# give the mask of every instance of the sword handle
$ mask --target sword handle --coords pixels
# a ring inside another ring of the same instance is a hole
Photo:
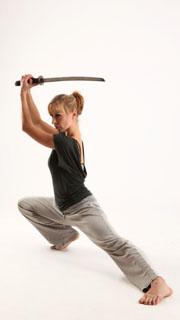
[[[37,77],[39,78],[33,78],[35,77],[30,78],[32,79],[32,84],[43,84],[44,82],[44,80],[42,76]],[[19,80],[15,82],[15,86],[20,86],[21,85],[21,81]],[[28,82],[30,85],[29,79]]]

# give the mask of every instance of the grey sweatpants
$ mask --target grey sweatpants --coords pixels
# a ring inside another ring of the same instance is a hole
[[[106,252],[107,252],[121,270],[126,276],[130,282],[142,290],[148,286],[152,280],[158,276],[152,269],[140,252],[137,249],[130,241],[120,236],[114,229],[109,222],[106,215],[98,203],[94,195],[90,195],[62,212],[57,208],[53,197],[27,197],[23,198],[18,201],[18,207],[23,216],[29,220],[47,240],[50,244],[63,244],[72,238],[72,235],[78,233],[72,226],[79,228],[84,233],[98,246]]]

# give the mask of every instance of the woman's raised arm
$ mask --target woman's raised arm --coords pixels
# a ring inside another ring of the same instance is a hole
[[[28,84],[28,87],[26,91],[26,99],[29,109],[29,110],[31,117],[33,123],[38,126],[43,130],[48,133],[50,133],[54,134],[58,133],[58,130],[41,119],[40,113],[39,112],[35,104],[32,96],[31,93],[30,89],[34,86],[39,85],[37,84],[32,84],[32,79],[31,81],[32,75],[28,74],[30,75],[26,75],[26,79],[30,81],[30,84]]]
[[[20,93],[21,98],[22,112],[22,130],[24,131],[34,139],[38,142],[45,146],[50,148],[54,148],[53,134],[51,132],[51,134],[46,131],[46,132],[36,124],[32,121],[32,117],[29,108],[27,101],[27,90],[29,90],[29,85],[27,82],[27,77],[22,77],[21,82],[22,80],[21,95]]]

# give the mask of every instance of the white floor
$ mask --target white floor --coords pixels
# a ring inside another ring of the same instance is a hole
[[[1,303],[0,314],[1,319],[10,320],[54,320],[58,319],[69,320],[90,320],[94,319],[109,320],[121,319],[126,320],[180,320],[180,314],[179,302],[180,298],[180,283],[179,279],[180,261],[179,249],[180,245],[178,227],[174,229],[174,235],[170,240],[167,233],[163,235],[163,242],[156,239],[155,232],[150,242],[149,235],[145,236],[141,244],[141,248],[148,258],[163,276],[174,290],[174,295],[155,306],[145,306],[137,303],[142,294],[141,291],[128,282],[118,267],[110,257],[87,238],[84,234],[80,232],[80,238],[72,243],[65,252],[51,250],[50,245],[34,227],[17,211],[13,216],[1,217],[1,230],[0,234],[1,248],[1,268],[0,281],[1,295],[0,299]],[[151,220],[148,227],[153,228],[153,224]]]

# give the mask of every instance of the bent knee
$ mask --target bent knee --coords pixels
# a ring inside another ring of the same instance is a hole
[[[29,209],[31,205],[31,201],[29,200],[32,198],[28,197],[24,197],[20,199],[19,199],[17,203],[19,209],[22,209],[20,208],[25,209]]]

